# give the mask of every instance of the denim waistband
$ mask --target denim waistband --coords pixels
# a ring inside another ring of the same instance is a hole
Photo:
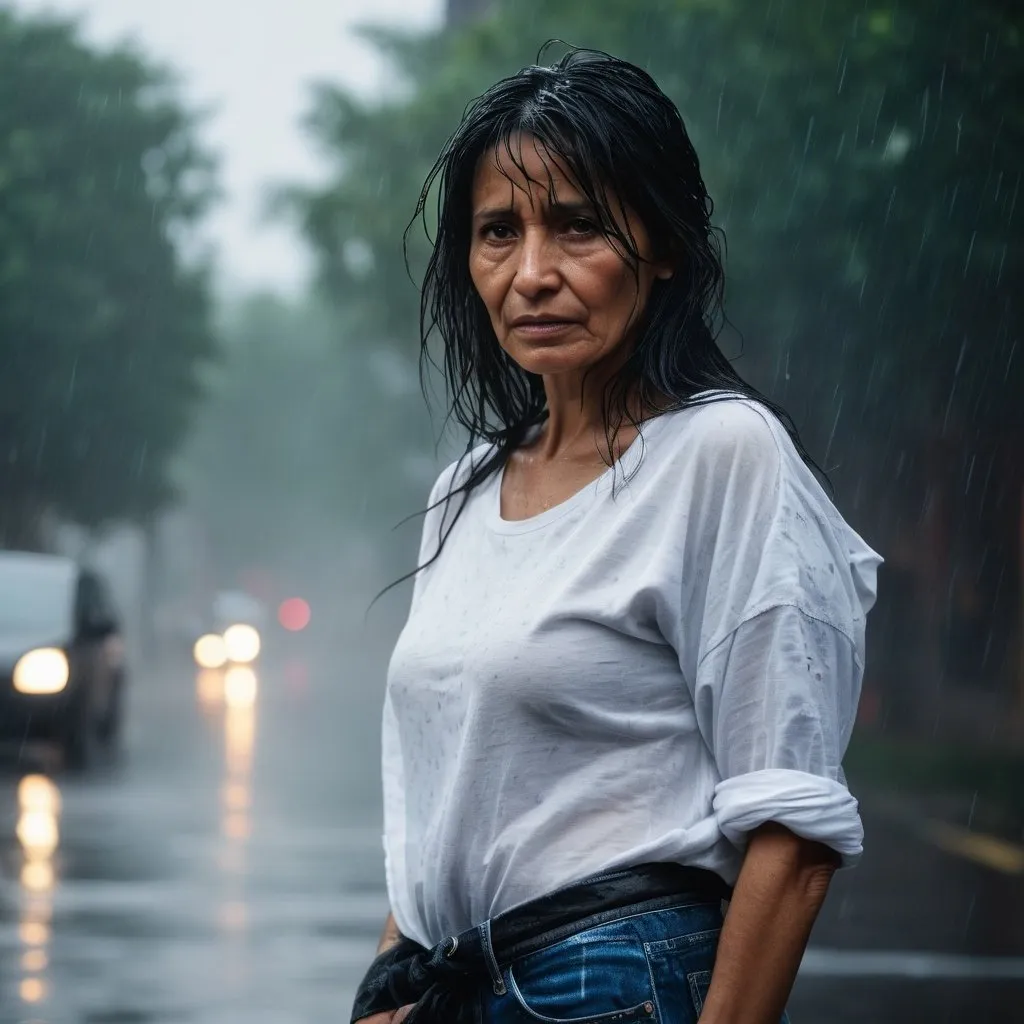
[[[489,982],[499,996],[504,993],[503,970],[510,962],[585,930],[630,914],[651,912],[688,902],[707,902],[730,899],[731,890],[717,875],[703,869],[659,862],[599,875],[570,885],[505,912],[461,934],[447,937],[430,950],[407,938],[375,958],[356,995],[351,1021],[415,1003],[407,1024],[480,1024],[482,1015],[478,994],[481,986]]]

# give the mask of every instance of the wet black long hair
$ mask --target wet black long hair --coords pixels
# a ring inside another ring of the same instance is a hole
[[[723,320],[723,234],[711,225],[713,205],[701,175],[699,161],[678,109],[643,69],[601,51],[573,47],[552,66],[530,66],[499,82],[470,104],[427,177],[406,236],[419,223],[425,224],[429,198],[437,185],[437,229],[423,283],[420,314],[420,377],[426,399],[431,338],[436,330],[443,342],[443,372],[451,404],[444,424],[454,419],[468,432],[468,443],[450,489],[425,511],[471,492],[503,467],[532,430],[548,417],[542,377],[523,370],[498,344],[487,311],[472,282],[469,268],[474,177],[481,157],[493,150],[525,173],[519,149],[521,136],[533,136],[546,156],[565,171],[596,212],[602,230],[636,272],[642,257],[622,215],[628,207],[648,232],[655,260],[672,264],[673,276],[656,280],[634,330],[634,342],[628,356],[603,389],[603,417],[610,465],[615,434],[625,421],[637,427],[649,414],[722,400],[738,394],[762,403],[781,421],[801,455],[814,466],[787,413],[740,377],[715,342]],[[435,560],[466,503],[462,499],[452,515],[441,515],[435,555],[402,579],[412,577]],[[483,457],[469,458],[483,442],[490,442]]]

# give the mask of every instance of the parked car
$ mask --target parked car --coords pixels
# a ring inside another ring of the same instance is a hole
[[[58,744],[69,767],[84,768],[116,745],[120,736],[126,681],[122,628],[106,582],[99,573],[62,556],[0,550],[0,740],[19,744],[29,740],[44,740]]]

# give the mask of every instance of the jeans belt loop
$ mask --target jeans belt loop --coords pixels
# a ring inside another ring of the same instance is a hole
[[[493,951],[491,932],[491,923],[489,919],[478,926],[484,957],[492,981],[494,994],[500,996],[506,994],[506,988],[501,971]]]

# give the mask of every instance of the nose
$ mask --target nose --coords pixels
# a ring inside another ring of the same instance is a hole
[[[558,262],[557,248],[549,237],[547,232],[542,230],[527,230],[521,240],[513,286],[524,298],[533,299],[545,292],[558,290],[561,280]]]

